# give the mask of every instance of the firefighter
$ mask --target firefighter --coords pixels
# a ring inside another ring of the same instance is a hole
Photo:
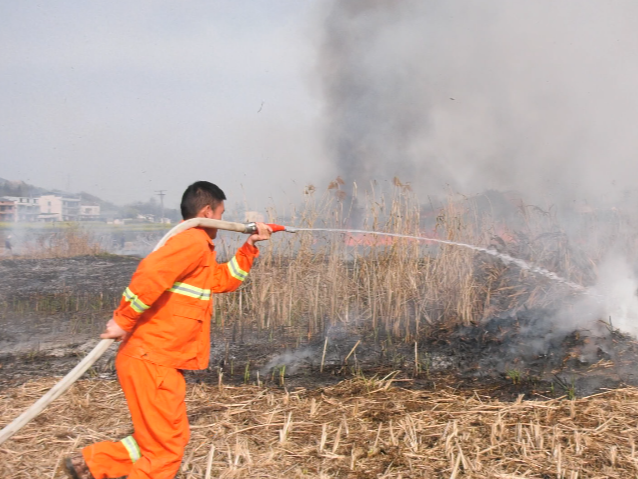
[[[165,245],[142,260],[123,294],[121,302],[101,337],[121,341],[116,360],[117,375],[127,402],[134,428],[133,434],[117,442],[100,442],[84,448],[81,454],[64,459],[67,473],[72,479],[102,479],[126,476],[130,479],[172,479],[178,471],[190,435],[185,402],[185,382],[182,370],[204,369],[208,366],[210,350],[210,321],[212,313],[212,294],[233,291],[242,284],[259,252],[253,243],[270,238],[271,231],[264,223],[257,223],[258,232],[250,236],[227,264],[216,263],[213,241],[216,236],[216,229],[191,228],[169,239]],[[215,184],[200,180],[188,187],[181,200],[181,212],[185,220],[196,217],[222,219],[225,195]]]

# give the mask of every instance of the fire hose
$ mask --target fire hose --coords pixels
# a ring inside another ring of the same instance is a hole
[[[102,339],[87,356],[61,380],[57,383],[42,397],[13,421],[0,431],[0,445],[20,430],[40,413],[53,401],[65,392],[107,351],[114,341],[113,339]],[[194,227],[200,227],[211,228],[248,234],[257,233],[257,227],[255,223],[240,223],[204,218],[194,218],[185,221],[172,228],[158,243],[153,251],[158,249],[165,244],[168,239],[181,232]],[[267,224],[273,232],[282,231],[297,232],[292,228],[274,224]]]

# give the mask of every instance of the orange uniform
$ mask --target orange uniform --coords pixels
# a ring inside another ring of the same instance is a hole
[[[118,377],[127,400],[135,431],[132,435],[118,442],[101,442],[83,449],[82,454],[93,476],[98,479],[126,476],[130,479],[172,479],[178,471],[189,436],[189,430],[185,402],[185,383],[181,369],[202,369],[208,367],[210,343],[210,320],[212,313],[212,293],[233,291],[243,283],[259,250],[248,244],[243,245],[228,263],[217,264],[214,246],[204,229],[192,228],[173,237],[165,245],[142,260],[114,315],[115,322],[131,334],[120,346],[116,361]]]

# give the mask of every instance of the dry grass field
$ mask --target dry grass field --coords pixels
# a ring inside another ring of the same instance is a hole
[[[638,428],[638,389],[628,388],[604,392],[589,398],[499,402],[479,390],[460,392],[447,386],[425,391],[408,390],[390,380],[356,378],[325,389],[295,389],[190,385],[187,398],[192,437],[178,478],[466,478],[638,478],[638,456],[634,447]],[[10,441],[0,447],[0,477],[7,479],[63,478],[56,470],[63,456],[97,440],[118,440],[132,432],[122,393],[116,382],[83,380]],[[54,384],[52,379],[33,382],[0,393],[0,416],[4,422],[18,414]]]

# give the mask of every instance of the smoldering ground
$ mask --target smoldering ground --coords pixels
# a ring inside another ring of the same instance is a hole
[[[325,331],[314,331],[309,337],[306,323],[282,324],[261,328],[246,312],[241,320],[229,302],[223,302],[220,295],[217,302],[227,324],[219,323],[220,316],[215,314],[211,364],[208,370],[186,374],[190,382],[245,384],[259,383],[274,387],[317,387],[354,376],[385,377],[390,374],[407,387],[428,388],[452,382],[458,387],[473,387],[477,384],[491,388],[493,395],[514,399],[518,394],[559,396],[568,390],[583,396],[605,387],[638,383],[634,373],[638,350],[635,340],[623,332],[622,316],[614,316],[611,323],[600,321],[601,314],[594,310],[579,316],[587,307],[576,305],[563,310],[522,307],[492,315],[479,323],[463,325],[442,321],[430,325],[411,341],[371,327],[370,317],[353,312],[335,322],[327,321]],[[0,383],[7,385],[19,384],[36,376],[60,375],[67,372],[95,343],[95,337],[112,312],[138,260],[108,256],[38,260],[15,259],[1,262],[3,282],[0,321],[2,325],[0,364]],[[113,350],[91,370],[92,377],[114,378]]]

